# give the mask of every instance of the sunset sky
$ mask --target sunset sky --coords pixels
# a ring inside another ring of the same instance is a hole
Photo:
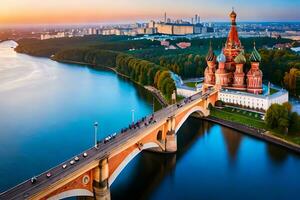
[[[131,22],[163,18],[163,14],[165,10],[170,18],[189,18],[193,16],[197,13],[201,16],[202,20],[209,21],[227,21],[228,12],[230,11],[232,6],[234,6],[240,21],[300,21],[300,0],[1,0],[0,13],[0,24],[29,24],[58,23],[90,23]]]

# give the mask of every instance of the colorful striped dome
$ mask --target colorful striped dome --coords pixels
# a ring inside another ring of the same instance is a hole
[[[254,44],[254,48],[251,54],[249,59],[251,63],[252,62],[260,62],[261,61],[261,57],[259,53],[256,49],[255,45]]]
[[[236,55],[236,59],[235,57],[234,61],[237,65],[238,64],[245,64],[246,63],[246,59],[244,55],[244,51],[241,51],[238,55],[237,57]]]
[[[213,50],[211,44],[208,52],[208,53],[206,57],[206,61],[214,61],[216,57]]]

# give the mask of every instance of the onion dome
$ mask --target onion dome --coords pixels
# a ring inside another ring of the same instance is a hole
[[[261,61],[261,57],[259,53],[256,49],[255,45],[254,43],[254,48],[250,56],[250,59],[249,57],[250,62],[260,62]]]
[[[236,18],[237,16],[237,15],[234,10],[234,8],[230,14],[231,19],[232,18]]]
[[[206,57],[206,61],[214,61],[216,57],[213,51],[211,44],[210,43],[210,47],[208,53]]]
[[[246,63],[246,59],[244,55],[244,51],[241,51],[238,55],[237,57],[236,55],[236,59],[235,57],[234,61],[237,65],[238,64],[245,64]]]
[[[232,8],[232,11],[229,16],[230,16],[232,23],[232,25],[236,25],[236,19],[237,15],[234,10],[234,8]]]
[[[226,62],[226,58],[224,54],[223,55],[223,51],[222,50],[219,56],[218,54],[217,61],[220,63],[225,63]]]

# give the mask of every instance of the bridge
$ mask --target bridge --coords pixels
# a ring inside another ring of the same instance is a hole
[[[34,183],[28,180],[1,194],[0,195],[1,200],[19,199],[40,200],[53,200],[81,196],[91,196],[98,200],[110,200],[110,187],[121,172],[131,160],[143,150],[148,150],[160,153],[173,153],[177,151],[177,132],[189,116],[204,117],[209,115],[208,106],[210,102],[213,106],[218,97],[218,91],[212,88],[202,93],[198,93],[176,104],[171,105],[141,120],[133,127],[124,129],[108,142],[104,140],[98,142],[98,147],[91,148],[77,156],[80,159],[71,165],[70,163],[73,159],[68,160],[61,164],[37,176]],[[51,176],[47,177],[50,172]],[[62,165],[66,165],[65,169]]]

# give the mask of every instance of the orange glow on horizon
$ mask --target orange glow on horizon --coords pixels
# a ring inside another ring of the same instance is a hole
[[[270,20],[274,19],[285,20],[300,20],[296,5],[282,6],[284,0],[276,0],[277,6],[269,9],[270,4],[267,2],[263,2],[260,9],[250,2],[238,2],[231,0],[227,3],[224,3],[224,0],[215,0],[211,1],[201,0],[187,0],[183,1],[165,0],[87,0],[48,0],[44,1],[38,0],[1,0],[0,15],[0,24],[26,24],[59,23],[73,23],[96,22],[115,22],[130,21],[134,22],[140,20],[163,19],[163,13],[167,11],[168,17],[175,19],[182,18],[189,19],[199,13],[202,20],[219,20],[228,21],[228,13],[231,9],[231,5],[236,5],[236,10],[238,10],[238,16],[239,20]],[[300,5],[300,2],[296,3]]]

